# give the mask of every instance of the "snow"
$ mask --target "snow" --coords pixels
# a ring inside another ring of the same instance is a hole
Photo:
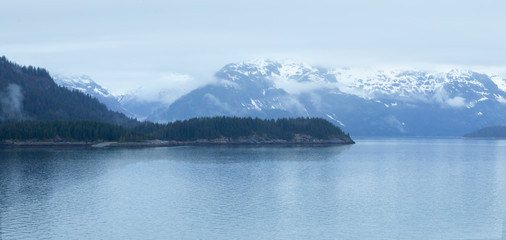
[[[501,91],[506,92],[506,79],[503,78],[499,76],[492,76],[491,79],[497,86]]]
[[[89,94],[95,97],[116,98],[120,101],[122,97],[117,97],[113,95],[106,89],[102,87],[93,81],[90,77],[85,75],[79,76],[70,76],[70,77],[58,75],[54,75],[53,78],[58,85],[65,87],[72,90],[76,90],[86,94]]]
[[[497,101],[502,104],[506,104],[506,100],[503,96],[495,94],[493,95],[495,96]]]
[[[460,91],[467,88],[476,93],[484,96],[489,94],[489,91],[480,80],[474,77],[474,73],[468,70],[454,69],[447,72],[442,72],[392,70],[352,69],[348,68],[330,71],[338,81],[339,89],[346,93],[355,95],[367,99],[375,99],[384,95],[394,98],[400,98],[404,99],[408,98],[413,101],[421,101],[428,102],[437,99],[437,92],[441,89],[449,88],[456,91]],[[506,80],[496,77],[494,81],[500,83],[506,91]],[[458,99],[450,99],[450,104],[462,105]],[[451,98],[456,96],[446,96]]]
[[[287,77],[287,78],[291,76],[302,75],[304,71],[303,70],[300,66],[293,64],[283,64],[279,69],[280,74],[278,74],[282,77]]]
[[[77,87],[73,87],[72,89],[74,89],[84,93],[86,93],[86,89]]]
[[[457,79],[468,78],[472,76],[472,71],[461,69],[452,69],[446,74],[447,78],[453,79]]]
[[[423,71],[413,71],[391,70],[387,71],[377,70],[356,70],[347,69],[343,70],[334,70],[332,72],[339,81],[340,89],[344,92],[360,96],[364,98],[373,98],[378,95],[388,95],[404,97],[417,97],[429,94],[442,85],[445,81],[444,74],[440,74]]]
[[[332,116],[328,114],[326,114],[327,117],[335,121],[342,126],[345,127],[345,125],[340,121],[336,119]]]
[[[255,100],[251,99],[250,98],[251,103],[254,107],[256,110],[261,111],[262,110],[257,104]]]
[[[231,65],[227,72],[229,76],[228,80],[235,80],[242,75],[249,77],[253,81],[260,79],[272,83],[273,88],[282,89],[290,94],[310,93],[320,89],[355,95],[370,100],[389,98],[393,100],[399,99],[403,101],[431,103],[436,103],[454,107],[472,107],[478,102],[485,101],[491,93],[484,85],[474,72],[462,69],[455,69],[443,72],[436,72],[416,70],[359,68],[355,69],[348,68],[334,69],[329,70],[291,61],[275,61],[260,59]],[[506,91],[506,80],[497,76],[491,78],[501,90]],[[386,107],[397,106],[397,102],[385,103],[380,102]],[[469,97],[468,94],[480,95],[477,97]],[[464,95],[469,100],[463,99]],[[265,97],[265,91],[261,92]]]
[[[235,71],[242,74],[247,76],[260,74],[265,76],[268,71],[266,67],[274,63],[273,61],[262,59],[255,59],[253,60],[247,61],[237,64],[233,64],[232,67]],[[242,69],[248,69],[246,70],[240,70]]]
[[[488,100],[488,98],[487,97],[483,97],[479,99],[478,98],[477,102],[480,102]]]
[[[95,88],[92,90],[96,93],[105,97],[108,97],[112,95],[106,91],[108,90]]]

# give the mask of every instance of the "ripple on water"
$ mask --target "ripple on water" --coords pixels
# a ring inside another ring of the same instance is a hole
[[[85,149],[0,151],[0,235],[2,239],[235,239],[496,239],[501,237],[506,205],[506,144],[501,142],[465,141],[458,139],[427,140],[423,139],[392,139],[388,140],[362,140],[353,146],[341,147],[293,148],[265,147],[260,148],[242,147],[225,148],[215,147],[156,148],[148,149]]]

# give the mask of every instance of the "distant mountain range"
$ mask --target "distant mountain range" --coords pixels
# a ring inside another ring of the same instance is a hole
[[[261,60],[227,65],[216,73],[217,82],[198,88],[179,98],[170,104],[166,104],[161,101],[144,101],[133,93],[122,96],[114,96],[86,77],[68,78],[55,76],[55,80],[62,86],[87,93],[103,102],[111,108],[133,117],[159,122],[163,122],[208,116],[247,116],[263,118],[296,117],[300,116],[321,117],[329,120],[355,135],[459,136],[483,127],[506,124],[506,80],[502,77],[461,70],[453,70],[446,72],[410,71],[368,71],[348,69],[327,69],[299,63]]]
[[[120,95],[114,95],[107,89],[96,83],[88,75],[74,76],[64,76],[56,74],[52,76],[54,80],[58,85],[71,90],[76,90],[91,96],[103,103],[110,109],[124,114],[130,117],[140,120],[144,120],[159,107],[164,105],[164,102],[160,100],[146,100],[141,98],[138,91],[134,91]]]

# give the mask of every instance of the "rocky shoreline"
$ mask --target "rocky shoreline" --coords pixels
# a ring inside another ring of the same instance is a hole
[[[244,138],[235,139],[223,137],[214,139],[200,139],[193,141],[156,140],[149,140],[138,142],[88,142],[56,141],[39,141],[35,140],[31,141],[4,141],[0,142],[0,146],[36,147],[91,147],[100,148],[123,147],[159,147],[182,146],[190,146],[235,145],[337,145],[354,144],[355,142],[350,138],[317,139],[310,136],[297,134],[292,140],[274,139],[255,136]]]

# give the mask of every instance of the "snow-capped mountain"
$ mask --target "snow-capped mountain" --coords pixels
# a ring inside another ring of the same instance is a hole
[[[147,87],[140,87],[127,93],[120,95],[115,95],[94,81],[87,75],[69,77],[60,75],[52,75],[54,81],[59,85],[66,88],[79,91],[98,99],[99,101],[103,103],[111,110],[120,112],[132,118],[136,118],[138,120],[145,120],[147,116],[151,114],[159,108],[163,109],[169,106],[174,99],[180,96],[182,91],[181,86],[170,86],[166,85],[159,86],[155,85]]]
[[[114,98],[114,96],[106,89],[94,82],[90,77],[86,75],[69,77],[60,75],[52,75],[52,77],[57,84],[61,86],[75,90],[94,96],[100,96],[104,98]]]
[[[63,87],[67,88],[71,90],[76,90],[82,92],[91,96],[95,98],[105,105],[111,110],[123,113],[130,117],[135,117],[133,113],[122,106],[117,97],[112,94],[106,89],[92,80],[89,76],[84,75],[80,76],[71,76],[53,75],[52,77],[56,84]]]
[[[140,120],[145,119],[158,122],[163,122],[186,119],[194,117],[226,115],[231,116],[247,116],[265,118],[294,117],[298,116],[326,118],[354,135],[424,135],[458,136],[482,127],[506,124],[506,79],[470,71],[457,69],[444,72],[437,72],[413,70],[369,70],[344,68],[340,69],[328,69],[299,63],[259,60],[226,65],[215,74],[216,82],[196,89],[180,97],[170,104],[163,100],[165,95],[173,94],[170,90],[164,91],[162,87],[156,92],[148,91],[154,99],[146,100],[146,92],[141,89],[121,96],[115,96],[86,76],[70,77],[53,76],[59,85],[89,94],[107,105],[110,109],[125,113]]]
[[[353,72],[345,71],[335,72],[336,77],[341,84],[341,90],[348,93],[357,95],[371,99],[398,99],[402,101],[436,103],[462,107],[473,105],[480,101],[492,98],[498,101],[502,101],[505,88],[499,90],[498,86],[504,86],[505,80],[497,76],[490,76],[466,70],[455,70],[435,73],[424,71],[393,71],[387,72],[381,71],[369,73],[369,75],[359,74],[356,77]]]
[[[304,64],[260,60],[235,64],[229,64],[216,73],[217,82],[197,89],[180,98],[164,110],[151,115],[148,119],[161,122],[204,116],[226,115],[259,117],[266,118],[299,116],[324,117],[338,124],[355,135],[459,135],[484,126],[502,124],[506,124],[506,80],[497,76],[491,76],[470,71],[456,70],[445,72],[413,71],[369,71],[346,69],[326,69]]]
[[[130,112],[130,116],[137,119],[142,121],[146,119],[149,115],[156,111],[156,110],[162,106],[169,106],[160,100],[147,100],[140,97],[138,91],[131,91],[131,92],[118,96],[117,99],[119,103],[122,107]]]
[[[170,105],[170,107],[166,110],[158,112],[148,117],[148,120],[162,122],[195,117],[224,115],[243,116],[249,116],[265,118],[291,117],[298,116],[308,116],[306,109],[298,102],[297,98],[284,90],[275,86],[273,81],[269,77],[272,72],[277,70],[278,66],[272,64],[268,65],[243,64],[239,65],[235,64],[230,64],[221,69],[215,76],[220,80],[215,84],[210,84],[195,90],[183,96]]]

